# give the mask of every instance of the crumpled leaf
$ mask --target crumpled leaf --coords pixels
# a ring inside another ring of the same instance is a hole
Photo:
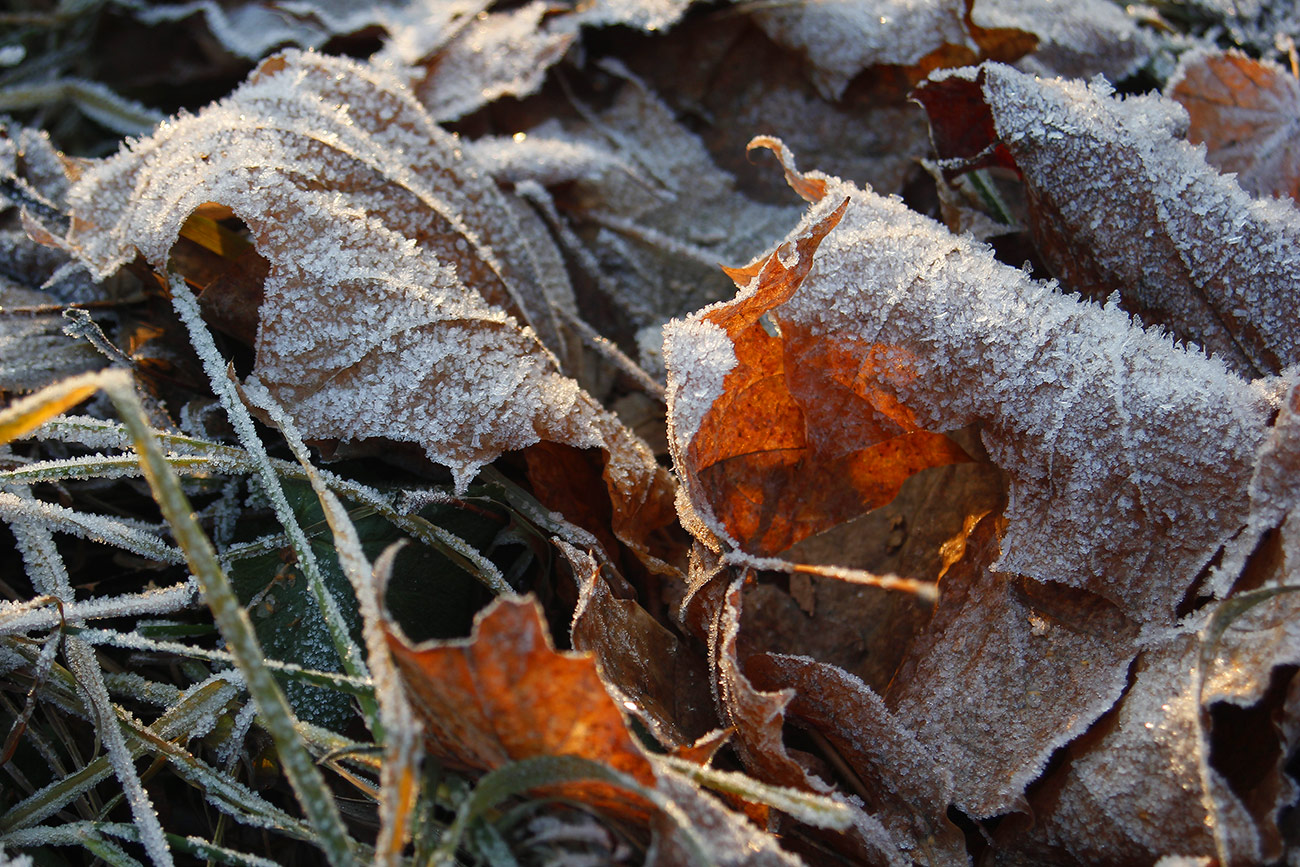
[[[872,362],[870,386],[881,404],[910,414],[921,431],[955,430],[979,422],[988,456],[1010,476],[1010,503],[999,571],[1082,588],[1113,601],[1125,615],[1140,622],[1169,620],[1206,563],[1245,523],[1256,450],[1267,432],[1271,396],[1225,370],[1221,362],[1171,344],[1167,337],[1135,327],[1119,309],[1082,303],[997,262],[988,248],[955,236],[901,204],[824,176],[799,175],[786,166],[802,190],[824,185],[825,193],[790,237],[803,241],[825,232],[809,273],[775,314],[784,335],[805,333],[832,346],[849,337],[861,363]],[[726,332],[704,315],[667,328],[671,421],[680,467],[693,469],[693,442],[738,361]],[[684,487],[700,514],[710,501],[688,474]],[[1199,591],[1222,594],[1231,577],[1219,576]],[[833,213],[842,215],[833,231],[826,228]]]
[[[504,96],[523,97],[539,89],[550,66],[560,58],[574,41],[577,34],[560,29],[546,29],[539,26],[549,7],[543,0],[535,0],[529,4],[503,12],[483,13],[462,30],[425,65],[428,73],[414,85],[415,94],[434,118],[443,121],[454,120]]]
[[[1045,7],[1041,0],[976,0],[970,12],[971,21],[981,28],[1025,31],[1037,37],[1037,46],[1017,65],[1020,69],[1042,75],[1058,75],[1065,78],[1089,78],[1100,73],[1112,81],[1118,81],[1136,72],[1148,59],[1154,47],[1154,41],[1120,5],[1104,0],[1084,0]]]
[[[1040,254],[1067,287],[1099,300],[1119,291],[1130,309],[1198,344],[1245,376],[1276,372],[1300,360],[1300,333],[1293,327],[1300,273],[1300,214],[1288,203],[1253,199],[1206,163],[1203,154],[1181,138],[1187,116],[1177,104],[1158,96],[1117,99],[1103,82],[1084,83],[1037,79],[996,63],[935,78],[916,91],[931,117],[936,147],[954,170],[993,163],[1012,165],[1021,172],[1028,192],[1033,234]]]
[[[850,80],[863,70],[875,66],[917,67],[926,71],[939,67],[965,65],[987,55],[1011,62],[1034,46],[1034,36],[1012,29],[988,31],[971,23],[969,16],[972,3],[967,0],[927,0],[919,3],[900,0],[832,0],[824,2],[761,7],[753,14],[768,36],[778,43],[803,53],[812,67],[812,79],[826,99],[839,100]]]
[[[1300,89],[1300,80],[1276,63],[1253,59],[1235,50],[1223,52],[1195,51],[1183,56],[1179,68],[1166,87],[1165,94],[1180,103],[1188,112],[1190,120],[1187,137],[1194,143],[1207,145],[1206,160],[1221,172],[1234,172],[1241,187],[1254,196],[1286,196],[1300,202]]]
[[[579,593],[571,627],[571,640],[575,649],[592,653],[597,661],[603,683],[622,707],[645,722],[662,744],[680,747],[692,745],[715,725],[705,660],[654,618],[634,599],[616,597],[592,556],[557,539],[556,543],[571,565]]]
[[[559,256],[547,237],[520,224],[517,210],[393,79],[374,67],[291,51],[269,61],[231,97],[194,117],[184,117],[85,174],[70,195],[75,218],[68,244],[100,274],[110,273],[140,250],[155,267],[163,268],[183,223],[199,205],[213,200],[227,205],[247,224],[258,252],[270,263],[259,319],[255,373],[311,439],[414,441],[433,460],[450,468],[461,492],[479,469],[503,452],[543,440],[603,450],[616,534],[640,551],[671,496],[671,482],[646,448],[559,369],[556,358],[536,339],[540,333],[564,354],[559,312],[573,305],[566,285],[557,285],[547,261]]]
[[[873,370],[907,363],[849,338],[829,341],[773,314],[774,327],[760,320],[794,294],[812,266],[815,249],[842,217],[847,201],[797,239],[793,253],[784,247],[762,262],[730,273],[744,291],[734,302],[705,309],[671,331],[667,364],[678,378],[670,380],[669,408],[675,459],[700,518],[718,537],[755,556],[770,556],[813,534],[892,499],[905,479],[925,468],[969,459],[949,438],[921,430],[905,407],[873,390]],[[706,372],[692,364],[691,354],[702,349],[715,369]]]
[[[423,721],[429,753],[455,766],[475,771],[490,771],[514,760],[546,755],[574,755],[601,762],[653,788],[655,777],[613,699],[605,691],[591,655],[557,652],[551,643],[540,606],[535,599],[497,598],[477,616],[470,639],[410,645],[393,622],[385,624],[388,644],[416,710]],[[649,805],[605,783],[565,784],[563,793],[644,823],[648,818]]]
[[[765,691],[757,688],[745,674],[736,648],[741,616],[741,589],[744,579],[736,577],[698,544],[692,555],[691,580],[700,590],[688,600],[692,617],[707,623],[711,666],[715,680],[719,715],[735,731],[732,741],[748,772],[767,782],[809,792],[829,795],[834,789],[822,776],[830,777],[829,772],[816,773],[811,755],[791,753],[783,739],[787,708],[795,697],[794,690]],[[899,864],[898,843],[876,816],[857,808],[855,824],[846,832],[823,838],[823,843],[848,856],[874,864]]]
[[[1053,751],[1078,736],[1113,705],[1127,685],[1128,666],[1138,651],[1138,628],[1111,603],[1083,591],[993,571],[989,566],[999,554],[994,519],[986,516],[968,540],[966,555],[942,578],[940,602],[930,623],[915,637],[884,698],[899,723],[925,745],[935,763],[951,774],[951,802],[973,818],[985,818],[1024,809],[1024,788],[1042,773]]]
[[[794,693],[786,709],[786,719],[804,728],[812,728],[823,734],[859,777],[868,811],[890,831],[896,848],[933,863],[965,863],[966,849],[963,833],[947,819],[946,812],[951,795],[952,777],[909,729],[892,716],[880,696],[855,677],[838,668],[807,657],[760,653],[745,663],[745,671],[754,686],[771,692],[790,690]]]
[[[1172,851],[1193,856],[1215,856],[1217,833],[1223,836],[1230,863],[1257,863],[1272,859],[1261,853],[1259,835],[1248,811],[1200,751],[1201,706],[1196,692],[1194,675],[1199,647],[1195,634],[1172,635],[1142,654],[1135,669],[1134,682],[1113,714],[1066,750],[1066,763],[1032,795],[1034,827],[1013,821],[999,831],[1000,863],[1014,864],[1146,864]],[[1218,809],[1212,817],[1207,805],[1212,798]]]

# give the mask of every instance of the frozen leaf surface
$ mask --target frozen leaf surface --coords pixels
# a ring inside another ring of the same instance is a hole
[[[838,99],[851,79],[865,68],[880,65],[912,66],[945,47],[965,48],[968,59],[975,57],[975,46],[965,25],[966,4],[961,0],[928,0],[918,3],[905,0],[872,0],[868,2],[853,0],[831,0],[827,2],[778,6],[755,13],[760,25],[774,41],[805,54],[813,70],[813,77],[826,99]]]
[[[773,315],[784,335],[803,333],[855,356],[878,406],[895,408],[920,430],[944,432],[979,422],[988,454],[1011,478],[1008,528],[998,569],[1040,580],[1062,582],[1106,597],[1135,621],[1168,620],[1208,559],[1247,521],[1247,486],[1271,411],[1269,396],[1225,370],[1222,364],[1134,326],[1119,308],[1083,303],[996,261],[988,248],[957,236],[892,200],[866,193],[835,179],[791,172],[801,190],[825,190],[791,238],[802,240],[824,232],[813,268]],[[667,329],[671,421],[678,463],[687,474],[700,464],[691,452],[719,398],[730,400],[727,378],[742,365],[725,328],[705,313]],[[688,476],[686,491],[707,524],[708,499]],[[837,226],[828,232],[825,223],[843,207]]]
[[[270,60],[231,97],[193,117],[183,117],[84,175],[73,193],[75,220],[69,243],[100,273],[109,273],[141,251],[150,263],[163,268],[184,221],[205,201],[226,204],[247,224],[259,254],[270,263],[259,319],[255,373],[310,438],[416,442],[432,460],[450,467],[462,491],[478,469],[502,453],[544,440],[602,450],[617,532],[635,541],[646,506],[671,496],[670,482],[643,444],[567,377],[535,334],[548,334],[563,346],[556,312],[571,304],[566,287],[551,280],[554,250],[536,249],[536,236],[517,222],[517,211],[396,81],[374,67],[294,52]]]
[[[1024,809],[1024,788],[1042,772],[1053,751],[1079,735],[1114,704],[1126,686],[1128,667],[1137,651],[1137,627],[1112,604],[1093,595],[1057,584],[1042,584],[989,569],[999,550],[992,517],[982,520],[969,541],[966,554],[941,580],[941,601],[931,622],[916,638],[884,697],[898,720],[926,746],[934,762],[952,775],[951,801],[969,815],[982,818]]]
[[[1254,199],[1204,161],[1204,154],[1182,139],[1187,117],[1179,105],[1158,96],[1117,99],[1105,84],[1041,80],[995,63],[931,80],[917,94],[928,108],[941,158],[1012,164],[1024,175],[1037,247],[1066,286],[1099,300],[1119,291],[1129,308],[1195,342],[1242,374],[1275,373],[1300,359],[1300,335],[1293,326],[1300,267],[1300,214],[1288,203]]]
[[[514,600],[499,598],[477,616],[473,636],[463,641],[429,642],[412,647],[393,623],[386,624],[389,646],[418,714],[423,718],[430,753],[457,766],[476,771],[489,771],[514,760],[546,755],[574,755],[602,762],[652,787],[655,777],[616,705],[603,686],[591,655],[556,652],[550,641],[540,607],[533,599]],[[646,819],[646,805],[602,783],[568,784],[582,800]]]
[[[1188,53],[1165,92],[1184,107],[1190,116],[1189,141],[1206,144],[1206,160],[1222,172],[1234,172],[1241,187],[1254,196],[1287,196],[1300,202],[1300,99],[1300,81],[1278,64],[1253,59],[1237,51]]]
[[[1079,0],[1075,2],[1046,4],[1039,0],[976,0],[971,10],[971,21],[980,28],[1018,30],[1033,34],[1037,39],[1037,47],[1018,65],[1023,69],[1070,78],[1088,78],[1100,73],[1115,82],[1135,72],[1148,58],[1154,46],[1153,41],[1120,5],[1104,0]]]
[[[542,28],[541,19],[548,10],[545,2],[536,1],[525,6],[505,12],[486,13],[478,17],[437,53],[427,67],[428,73],[414,88],[416,96],[439,121],[453,120],[503,96],[524,97],[539,88],[549,67],[562,56],[576,37],[576,33]]]

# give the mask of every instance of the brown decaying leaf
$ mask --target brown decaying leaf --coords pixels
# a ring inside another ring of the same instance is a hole
[[[952,777],[930,750],[889,712],[880,696],[856,678],[837,667],[807,657],[760,653],[744,662],[745,673],[754,687],[771,692],[791,691],[792,697],[785,711],[786,720],[821,733],[858,776],[867,811],[889,830],[897,848],[924,862],[957,864],[966,862],[966,845],[961,831],[947,819],[946,812],[952,793]]]
[[[1065,764],[1038,788],[1031,799],[1034,822],[1012,821],[998,831],[999,864],[1085,864],[1146,865],[1168,854],[1217,856],[1215,836],[1220,835],[1231,864],[1261,863],[1260,839],[1249,813],[1202,751],[1201,710],[1194,681],[1199,645],[1196,634],[1172,635],[1141,654],[1134,672],[1134,681],[1115,711],[1067,750]],[[1207,804],[1215,803],[1216,813],[1212,818]]]
[[[603,682],[622,706],[643,720],[663,745],[687,749],[716,725],[705,659],[651,616],[636,600],[616,597],[592,556],[560,541],[555,542],[568,561],[578,587],[578,599],[572,619],[571,638],[574,648],[594,654]]]
[[[798,759],[784,744],[786,709],[795,696],[791,688],[773,692],[757,689],[743,672],[737,654],[737,636],[740,628],[743,579],[719,564],[715,556],[697,544],[692,560],[692,583],[700,588],[690,602],[696,622],[707,624],[711,668],[715,680],[719,716],[735,731],[732,741],[748,772],[767,782],[816,793],[832,793],[833,787],[811,769],[817,759],[804,753]],[[897,864],[899,845],[877,817],[858,809],[855,824],[848,832],[823,839],[825,844],[846,855],[873,864]]]
[[[770,334],[762,317],[790,298],[812,266],[814,250],[841,219],[847,201],[795,241],[793,252],[782,248],[757,264],[729,272],[744,291],[735,301],[702,310],[698,319],[721,330],[729,341],[736,362],[725,375],[721,392],[693,429],[683,426],[679,437],[690,431],[685,449],[676,452],[678,470],[687,476],[703,519],[742,550],[760,557],[778,553],[800,540],[892,499],[905,479],[926,468],[969,459],[950,439],[919,429],[908,409],[873,387],[877,368],[905,366],[906,360],[872,346],[858,348],[850,338],[834,343],[773,315],[778,335]],[[822,188],[811,182],[800,192],[808,197],[822,195]]]
[[[985,818],[1024,808],[1024,788],[1042,772],[1053,750],[1081,734],[1114,703],[1125,688],[1128,668],[1137,650],[1137,627],[1110,603],[1091,594],[1057,584],[1042,584],[989,569],[999,552],[993,516],[981,520],[968,542],[966,556],[951,568],[941,581],[941,601],[931,622],[915,639],[884,697],[897,719],[925,745],[936,763],[952,775],[951,801],[972,817]]]
[[[291,412],[305,436],[316,439],[380,439],[417,443],[432,460],[450,467],[460,490],[498,454],[544,440],[603,451],[615,533],[654,564],[645,540],[671,518],[672,482],[643,444],[561,372],[556,357],[536,338],[539,333],[562,358],[572,349],[558,320],[573,305],[557,250],[534,216],[531,224],[449,135],[438,128],[399,82],[373,67],[321,56],[291,52],[270,59],[227,100],[170,124],[84,174],[71,196],[74,223],[68,244],[99,274],[110,273],[141,251],[154,267],[164,267],[183,223],[198,206],[213,201],[228,205],[248,226],[258,253],[270,263],[259,320],[254,373]]]
[[[907,366],[878,365],[874,388],[914,414],[922,430],[953,430],[978,422],[988,455],[1011,477],[1009,521],[998,570],[1081,587],[1109,599],[1135,621],[1169,620],[1205,564],[1245,523],[1256,449],[1266,434],[1274,397],[1225,370],[1221,363],[1172,344],[1166,336],[1137,328],[1117,307],[1082,303],[997,262],[988,247],[957,237],[896,201],[863,192],[842,181],[824,178],[828,191],[791,236],[805,237],[848,197],[851,204],[817,250],[817,262],[789,301],[775,311],[783,328],[803,327],[832,344],[847,334],[861,345],[886,347]],[[667,328],[670,377],[670,412],[681,455],[735,363],[724,331],[701,317]],[[1201,592],[1222,593],[1231,576],[1220,576]],[[697,508],[696,489],[687,477],[686,488]]]
[[[1117,99],[1105,84],[1040,80],[995,63],[933,79],[916,93],[929,110],[941,158],[969,158],[986,148],[1010,158],[1022,174],[1029,196],[1032,228],[1040,254],[1067,287],[1099,300],[1119,291],[1127,307],[1202,347],[1245,376],[1276,372],[1300,360],[1300,332],[1293,326],[1300,278],[1300,213],[1288,202],[1253,199],[1207,163],[1203,154],[1180,137],[1187,117],[1179,106],[1158,96]],[[996,133],[990,140],[971,139],[974,130]]]
[[[1018,64],[1020,68],[1040,74],[1068,78],[1089,78],[1100,73],[1112,81],[1118,81],[1137,71],[1149,58],[1156,43],[1122,7],[1107,0],[1074,0],[1045,7],[1041,0],[975,0],[970,12],[973,28],[985,27],[1030,34],[1037,38],[1036,48]],[[1010,63],[1016,60],[987,51],[985,57]]]
[[[603,687],[594,658],[587,654],[556,652],[551,644],[541,609],[535,600],[498,598],[478,615],[470,639],[409,645],[394,622],[385,623],[388,645],[424,725],[429,753],[455,766],[474,771],[488,771],[514,760],[547,755],[575,755],[603,762],[653,788],[655,776],[616,704]],[[633,795],[596,782],[561,786],[563,793],[640,822],[648,821],[649,806]]]
[[[1183,56],[1178,70],[1170,79],[1164,92],[1187,110],[1190,120],[1187,136],[1190,142],[1207,145],[1206,161],[1222,172],[1233,172],[1242,188],[1254,196],[1285,196],[1300,202],[1300,80],[1278,64],[1265,60],[1255,60],[1237,51],[1193,51]]]

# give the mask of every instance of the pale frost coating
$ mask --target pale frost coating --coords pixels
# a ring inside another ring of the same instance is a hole
[[[790,237],[797,237],[847,195],[853,201],[840,224],[819,246],[816,263],[794,298],[773,312],[830,339],[889,349],[897,364],[879,372],[878,383],[916,412],[922,427],[943,432],[978,422],[991,457],[1012,476],[1008,529],[998,569],[1087,588],[1109,598],[1136,620],[1168,619],[1202,566],[1246,522],[1247,486],[1271,407],[1259,391],[1200,353],[1177,347],[1165,336],[1135,327],[1120,309],[1083,303],[996,261],[989,248],[951,233],[901,204],[838,181]]]
[[[580,447],[619,448],[628,462],[623,475],[635,483],[658,472],[647,452],[557,368],[556,360],[518,316],[563,345],[554,311],[569,305],[568,289],[538,275],[550,273],[493,183],[426,114],[397,81],[376,68],[292,51],[269,61],[229,98],[192,117],[184,116],[87,173],[70,195],[77,220],[68,242],[100,274],[108,274],[133,257],[136,248],[161,268],[187,216],[207,200],[229,205],[247,222],[259,252],[271,263],[259,325],[255,372],[308,438],[377,439],[418,442],[430,458],[449,467],[461,491],[481,467],[501,453],[547,439]]]
[[[1182,140],[1188,122],[1180,105],[1158,96],[1117,99],[1103,81],[1091,83],[1037,79],[996,63],[982,67],[983,88],[999,137],[1011,151],[1041,215],[1039,224],[1062,236],[1047,243],[1047,254],[1059,245],[1085,264],[1064,277],[1083,291],[1099,281],[1130,296],[1134,302],[1244,375],[1276,372],[1300,360],[1300,331],[1294,327],[1300,276],[1300,216],[1290,202],[1252,199],[1236,182],[1205,163],[1205,151]]]
[[[870,65],[911,65],[946,44],[974,48],[963,22],[965,6],[958,0],[824,0],[814,3],[785,5],[777,4],[753,13],[759,24],[774,41],[805,53],[814,71],[813,78],[822,94],[831,101],[837,100],[853,77]]]

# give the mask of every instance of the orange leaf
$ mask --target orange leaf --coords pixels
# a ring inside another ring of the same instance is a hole
[[[594,659],[588,654],[556,652],[550,640],[536,599],[513,600],[500,597],[478,614],[473,635],[467,640],[425,643],[413,648],[392,623],[387,626],[388,644],[417,711],[425,722],[428,751],[452,765],[487,772],[511,761],[544,755],[575,755],[604,763],[652,787],[655,781],[651,768],[625,724],[622,714],[601,683]],[[637,822],[647,821],[650,807],[627,793],[598,782],[558,786],[557,791]]]
[[[1300,81],[1277,64],[1253,59],[1235,51],[1194,54],[1184,60],[1167,93],[1185,107],[1190,117],[1189,140],[1207,145],[1207,161],[1223,172],[1235,172],[1242,188],[1256,196],[1287,196],[1300,201]]]
[[[778,333],[761,319],[766,315],[779,322],[774,308],[792,298],[811,268],[818,245],[839,222],[848,205],[847,201],[795,240],[793,254],[784,246],[758,265],[730,272],[735,278],[752,277],[754,289],[728,304],[712,309],[701,317],[726,332],[737,360],[686,449],[682,470],[697,479],[697,495],[741,548],[760,557],[779,553],[802,539],[892,500],[905,480],[925,468],[970,460],[948,437],[919,429],[911,411],[873,385],[878,371],[907,369],[907,356],[887,347],[829,340],[793,323],[780,322]],[[810,195],[822,188],[787,166],[787,175]]]

